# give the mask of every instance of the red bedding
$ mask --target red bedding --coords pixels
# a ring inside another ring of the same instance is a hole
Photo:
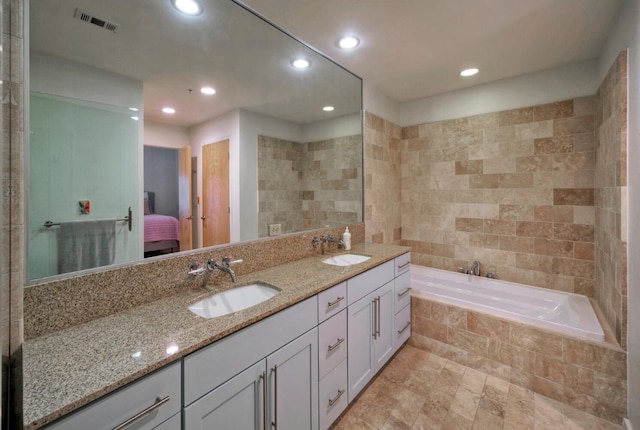
[[[151,242],[169,240],[174,240],[179,241],[179,224],[177,219],[170,216],[154,214],[144,215],[144,242]]]

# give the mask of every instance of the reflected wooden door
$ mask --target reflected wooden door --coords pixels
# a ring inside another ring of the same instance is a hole
[[[192,226],[191,197],[191,147],[184,147],[179,150],[179,167],[178,190],[179,207],[180,251],[190,250],[193,246],[192,241]]]
[[[229,141],[225,140],[215,143],[204,145],[202,149],[202,209],[203,243],[204,247],[228,243],[230,239],[229,158]]]

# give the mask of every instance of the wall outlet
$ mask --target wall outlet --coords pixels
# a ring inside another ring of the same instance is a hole
[[[268,227],[269,236],[274,236],[281,235],[282,233],[282,228],[281,224],[269,224]]]

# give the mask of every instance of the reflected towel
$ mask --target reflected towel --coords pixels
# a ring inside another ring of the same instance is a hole
[[[115,219],[106,220],[67,222],[60,222],[59,259],[60,273],[64,273],[113,264],[115,260]]]

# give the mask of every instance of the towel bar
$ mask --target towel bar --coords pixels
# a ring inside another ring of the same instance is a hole
[[[121,219],[116,219],[116,221],[121,222],[127,222],[128,224],[128,230],[132,232],[132,221],[133,223],[132,214],[132,210],[130,206],[128,209],[128,215]],[[44,227],[48,228],[54,226],[59,226],[61,222],[55,222],[55,223],[49,220],[44,223]]]

